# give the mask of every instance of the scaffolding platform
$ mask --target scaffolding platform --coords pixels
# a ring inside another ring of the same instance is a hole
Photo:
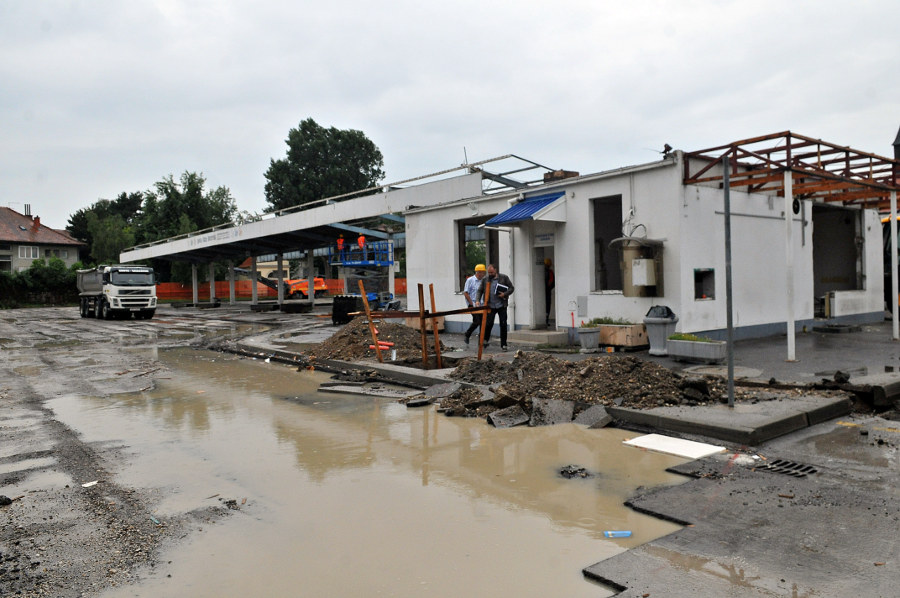
[[[393,243],[389,241],[378,241],[365,244],[361,249],[358,244],[347,244],[341,251],[335,246],[328,247],[328,260],[330,265],[345,267],[388,267],[394,265]]]

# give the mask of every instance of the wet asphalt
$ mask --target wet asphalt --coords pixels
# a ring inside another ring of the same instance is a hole
[[[645,490],[628,501],[631,508],[685,525],[681,530],[585,568],[584,577],[603,584],[624,597],[677,596],[709,597],[828,596],[895,597],[900,577],[900,424],[890,410],[880,414],[852,411],[847,403],[809,418],[812,408],[799,408],[807,415],[805,424],[755,444],[703,437],[701,428],[683,429],[674,435],[724,444],[726,451],[673,469],[689,481],[679,486]],[[797,332],[794,360],[789,361],[785,335],[736,342],[734,350],[734,376],[751,380],[801,384],[831,380],[841,371],[854,383],[900,377],[900,342],[893,340],[890,321],[845,329]],[[727,366],[688,364],[638,351],[634,354],[678,371],[727,375]],[[760,415],[752,409],[728,411],[729,425],[735,428],[750,425],[750,415]],[[491,348],[486,354],[498,359],[512,359],[518,346],[511,345],[508,353]],[[442,340],[465,351],[460,335],[444,334]],[[775,411],[798,408],[785,400],[767,405]],[[584,354],[563,354],[568,359],[584,359]]]
[[[894,597],[900,578],[900,422],[876,414],[847,411],[756,444],[711,440],[726,447],[724,452],[674,468],[688,480],[680,486],[643,490],[627,502],[634,509],[682,524],[683,529],[584,568],[584,575],[627,597],[670,596],[718,597],[723,596],[833,596]],[[805,383],[832,378],[837,370],[849,374],[851,383],[867,376],[895,374],[900,367],[900,343],[891,339],[890,321],[845,332],[801,332],[796,337],[796,361],[787,361],[786,336],[736,342],[735,348],[736,375],[754,380]],[[242,339],[246,347],[262,355],[282,351],[289,355],[291,343],[320,342],[335,329],[323,324],[327,303],[310,315],[250,312],[248,306],[207,309],[160,307],[156,320],[177,316],[198,319],[252,321],[277,327],[280,333]],[[687,373],[722,373],[723,366],[687,364],[637,351],[635,355]],[[512,359],[518,346],[512,345],[506,354],[493,348],[487,353],[500,359]],[[463,350],[462,335],[445,334],[442,340]],[[579,360],[586,356],[576,353],[559,355]],[[742,414],[734,411],[733,420],[739,426]],[[681,433],[696,440],[704,437]]]

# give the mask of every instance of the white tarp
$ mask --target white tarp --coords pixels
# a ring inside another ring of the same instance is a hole
[[[667,454],[693,459],[697,459],[717,453],[725,451],[725,447],[676,438],[655,434],[648,434],[624,441],[624,444]]]

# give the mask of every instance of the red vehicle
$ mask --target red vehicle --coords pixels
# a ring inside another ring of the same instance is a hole
[[[303,299],[308,297],[308,279],[300,280],[286,280],[284,281],[288,288],[288,296],[293,299]],[[324,278],[318,277],[314,277],[314,297],[320,297],[327,294],[327,287]]]

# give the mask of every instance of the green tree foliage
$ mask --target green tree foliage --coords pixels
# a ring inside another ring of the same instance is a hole
[[[155,184],[155,191],[146,192],[141,221],[136,240],[139,244],[151,242],[217,226],[233,224],[240,215],[228,187],[221,186],[208,191],[204,189],[207,180],[200,174],[185,171],[177,183],[171,174]],[[188,283],[192,280],[190,266],[184,263],[155,260],[153,264],[159,280]]]
[[[377,185],[383,177],[383,156],[374,143],[358,130],[341,130],[334,127],[324,128],[309,118],[300,123],[299,127],[290,130],[286,142],[288,148],[284,159],[270,161],[270,166],[266,173],[265,198],[273,211],[300,205],[325,198],[370,188]]]
[[[88,217],[88,229],[91,235],[92,241],[90,250],[92,259],[97,263],[109,264],[118,263],[120,254],[124,248],[132,247],[135,243],[135,236],[131,226],[127,224],[119,214],[111,215],[101,220],[92,212]]]
[[[223,186],[207,191],[203,190],[206,182],[204,175],[185,171],[177,183],[171,174],[155,184],[155,191],[146,191],[143,207],[143,212],[136,240],[140,243],[150,242],[215,226],[233,223],[238,214],[237,207],[229,189]]]
[[[73,237],[86,243],[91,250],[91,254],[87,261],[93,263],[98,263],[102,261],[116,261],[118,257],[117,253],[114,260],[93,255],[93,250],[95,238],[91,227],[97,228],[96,222],[102,222],[111,219],[116,223],[129,228],[132,234],[142,215],[141,210],[144,199],[144,192],[127,193],[122,191],[115,200],[100,199],[88,208],[80,209],[70,216],[66,229]],[[124,245],[120,248],[128,247]],[[108,228],[109,224],[104,229]]]

